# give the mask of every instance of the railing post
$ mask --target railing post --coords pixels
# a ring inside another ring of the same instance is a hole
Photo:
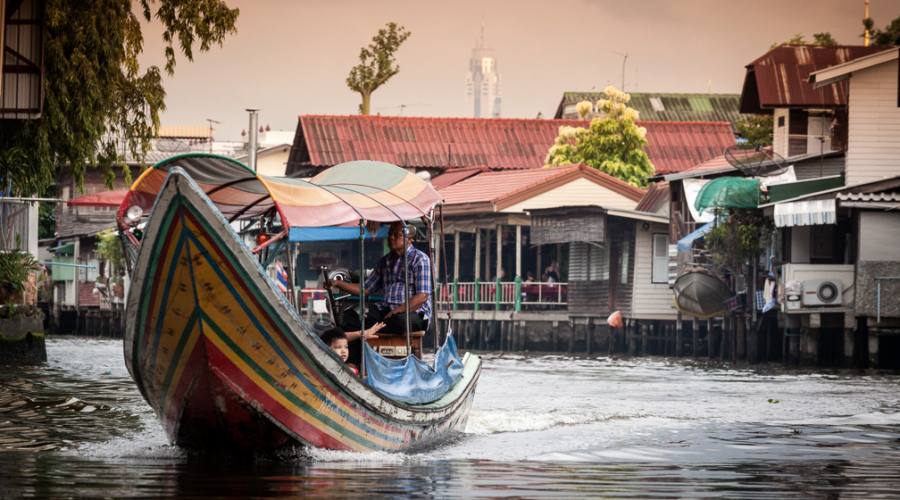
[[[476,278],[474,281],[474,289],[473,294],[474,308],[475,312],[479,310],[480,292],[480,281]]]
[[[458,279],[454,278],[452,285],[452,309],[457,311],[458,307],[458,301],[459,297],[458,290]]]
[[[521,308],[522,282],[521,277],[517,275],[514,282],[515,283],[514,288],[515,297],[514,298],[514,312],[520,312]]]
[[[498,275],[495,282],[495,310],[500,310],[500,304],[502,296],[501,281]]]

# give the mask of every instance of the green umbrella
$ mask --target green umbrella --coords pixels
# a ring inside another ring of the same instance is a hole
[[[709,208],[758,208],[760,195],[760,183],[758,179],[739,177],[720,177],[705,184],[699,192],[695,201],[695,207],[700,213]]]

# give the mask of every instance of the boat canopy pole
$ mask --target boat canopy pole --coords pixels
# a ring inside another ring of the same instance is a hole
[[[444,227],[444,222],[442,205],[439,205],[439,221],[441,244],[443,275],[443,286],[449,286],[448,262],[448,255],[446,251],[446,241]],[[452,323],[452,306],[448,302],[447,306],[448,326],[448,334],[451,330],[450,326]]]
[[[404,315],[405,321],[406,344],[407,356],[411,356],[410,323],[409,316],[411,312],[410,308],[409,285],[408,251],[409,241],[409,225],[403,220],[403,241],[404,245],[403,254],[404,276],[404,293],[406,310]]]
[[[366,295],[365,284],[366,280],[365,271],[365,255],[364,251],[365,247],[366,221],[360,218],[359,225],[359,250],[360,254],[359,258],[360,278],[359,310],[361,347],[363,354],[361,357],[359,373],[361,378],[365,377],[366,364],[365,363],[365,345],[367,344],[366,333],[365,315],[366,307]]]

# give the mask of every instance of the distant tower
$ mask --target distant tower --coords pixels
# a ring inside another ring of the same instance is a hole
[[[484,29],[482,25],[480,38],[477,47],[473,49],[469,64],[469,71],[466,79],[467,95],[467,101],[473,112],[473,116],[477,118],[499,117],[501,109],[501,80],[493,50],[484,46]]]

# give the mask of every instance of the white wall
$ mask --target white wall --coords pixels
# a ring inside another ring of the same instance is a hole
[[[897,70],[898,60],[889,62],[853,73],[850,79],[848,147],[846,166],[847,184],[853,184],[875,180],[900,174],[900,109],[897,105]]]
[[[790,119],[788,108],[775,108],[773,114],[773,149],[775,153],[783,157],[788,157]],[[782,127],[778,127],[779,118],[784,118],[784,123]]]
[[[878,212],[862,211],[860,215],[859,236],[859,261],[889,261],[900,262],[900,219],[900,212]]]
[[[667,283],[652,283],[652,234],[667,234],[668,228],[664,225],[651,223],[649,229],[643,230],[643,222],[636,222],[636,238],[633,288],[631,317],[638,319],[659,319],[672,320],[676,319],[676,311],[673,300],[675,296]]]
[[[502,210],[502,212],[521,212],[532,209],[584,205],[597,205],[607,208],[632,210],[636,207],[638,202],[616,193],[587,179],[580,178]]]
[[[259,174],[271,176],[284,176],[286,172],[286,166],[290,150],[290,146],[285,146],[274,151],[270,151],[263,155],[257,156],[257,170]]]

